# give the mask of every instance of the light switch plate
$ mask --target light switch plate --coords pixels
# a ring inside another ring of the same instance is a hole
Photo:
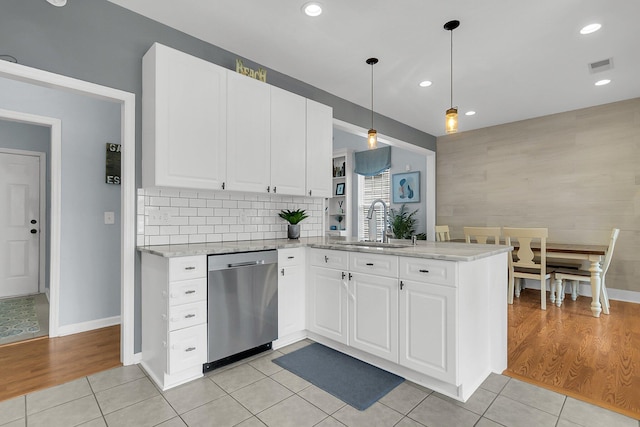
[[[104,223],[107,224],[114,224],[115,222],[115,216],[114,212],[104,212]]]

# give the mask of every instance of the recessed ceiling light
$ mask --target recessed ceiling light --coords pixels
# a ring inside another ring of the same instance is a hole
[[[474,111],[468,111],[464,114],[467,116],[471,116],[476,114],[476,112]]]
[[[302,7],[303,12],[307,15],[313,17],[319,16],[322,12],[322,7],[320,3],[314,2],[307,2],[309,3],[305,3]]]
[[[580,34],[587,35],[585,34],[590,34],[597,31],[601,28],[601,24],[597,23],[593,23],[588,25],[587,25],[580,30]]]
[[[432,85],[432,82],[427,80],[420,82],[419,85],[421,87],[428,87]]]
[[[596,86],[601,86],[609,84],[612,81],[609,79],[602,79],[604,80],[600,80],[595,83]]]
[[[60,7],[65,6],[67,2],[67,0],[47,0],[47,2],[55,6]]]

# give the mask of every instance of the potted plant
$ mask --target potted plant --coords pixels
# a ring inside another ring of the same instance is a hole
[[[282,210],[278,215],[283,219],[289,222],[288,231],[288,239],[299,239],[300,235],[300,227],[299,223],[308,217],[305,210],[299,209],[294,210]]]
[[[414,217],[418,210],[417,209],[410,213],[406,210],[406,206],[404,203],[398,211],[397,211],[392,208],[390,210],[390,216],[389,221],[393,234],[396,239],[409,239],[415,232],[415,225],[417,220]]]

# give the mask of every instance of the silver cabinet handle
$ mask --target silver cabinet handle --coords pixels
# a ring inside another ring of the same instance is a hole
[[[194,270],[197,268],[194,266],[189,266],[184,268],[186,270]]]
[[[185,352],[191,352],[196,350],[196,347],[189,347],[185,349]]]
[[[420,269],[419,272],[424,273],[429,273],[429,270],[424,269]]]
[[[366,263],[367,266],[374,266],[374,264],[372,263]]]
[[[328,263],[328,256],[325,256],[324,259],[325,259],[325,263]]]
[[[197,316],[194,314],[188,314],[183,317],[186,319],[192,318]]]
[[[286,258],[290,259],[294,259],[296,257],[292,256],[289,256]]]
[[[186,290],[188,291],[183,292],[187,295],[196,293],[196,291],[194,290]]]
[[[281,270],[281,275],[284,276],[285,275],[285,271],[283,267]]]

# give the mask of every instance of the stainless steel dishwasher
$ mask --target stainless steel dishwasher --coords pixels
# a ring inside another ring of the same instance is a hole
[[[205,372],[271,348],[272,342],[278,338],[277,250],[263,251],[208,256],[208,362],[202,367]]]

